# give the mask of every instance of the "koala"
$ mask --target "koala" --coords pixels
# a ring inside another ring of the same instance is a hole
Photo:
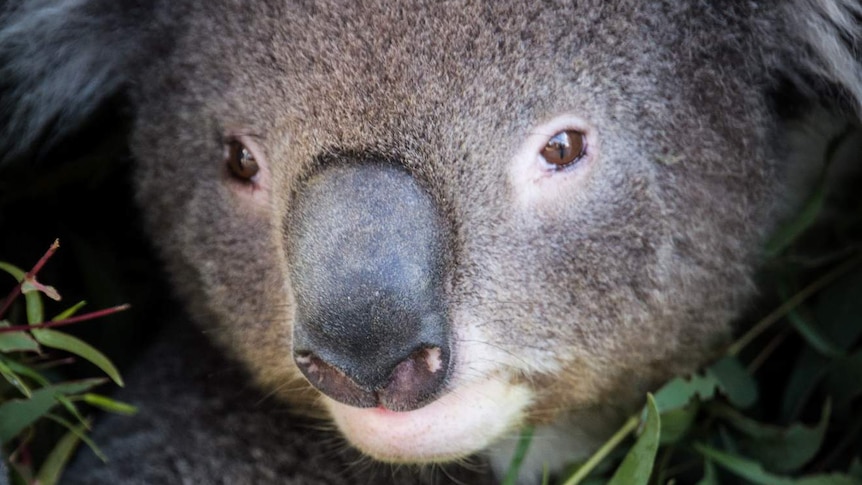
[[[663,380],[703,365],[728,339],[732,323],[756,291],[752,277],[769,233],[798,205],[830,139],[862,115],[862,6],[851,0],[791,0],[784,2],[554,1],[344,2],[301,0],[6,0],[0,18],[0,152],[6,163],[60,140],[116,95],[134,120],[128,144],[134,157],[135,196],[176,293],[197,327],[152,356],[148,367],[173,366],[163,386],[143,384],[133,394],[147,426],[102,434],[119,457],[103,470],[78,471],[80,481],[163,480],[322,483],[338,479],[318,474],[304,482],[280,464],[325,447],[312,432],[285,430],[285,412],[263,410],[231,393],[232,382],[256,386],[293,413],[330,421],[350,445],[372,460],[400,464],[439,464],[483,455],[498,479],[506,470],[520,427],[534,425],[537,438],[520,473],[523,484],[537,480],[544,465],[554,471],[592,452]],[[182,382],[184,365],[215,376],[224,356],[245,370],[223,383]],[[177,392],[202,406],[219,401],[207,414],[165,406]],[[193,426],[197,445],[178,446],[170,430]],[[236,458],[217,450],[248,448],[261,447]]]

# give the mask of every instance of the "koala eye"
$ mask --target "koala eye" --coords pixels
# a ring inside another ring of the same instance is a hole
[[[584,134],[574,130],[566,130],[558,133],[549,140],[541,151],[541,155],[544,160],[555,168],[563,168],[573,164],[580,160],[585,155],[586,141]]]
[[[233,176],[243,181],[247,181],[253,178],[259,171],[259,166],[257,161],[251,151],[239,141],[229,141],[227,145],[226,161],[228,168]]]

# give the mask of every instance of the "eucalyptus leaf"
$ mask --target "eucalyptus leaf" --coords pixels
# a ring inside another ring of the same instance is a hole
[[[607,485],[647,485],[651,475],[659,445],[661,428],[661,419],[653,394],[647,394],[646,419],[640,436],[610,480]]]
[[[57,484],[62,473],[72,456],[80,441],[80,429],[75,432],[70,430],[59,440],[43,462],[37,474],[36,483],[43,485],[53,485]]]
[[[810,323],[797,311],[791,310],[788,314],[788,320],[797,332],[804,338],[808,345],[822,355],[832,358],[837,358],[844,355],[845,351],[832,342],[816,327]]]
[[[31,397],[27,399],[13,399],[0,404],[0,443],[6,443],[14,437],[22,430],[50,411],[58,402],[55,396],[81,393],[105,382],[105,379],[88,379],[47,386],[33,391]]]
[[[50,385],[49,379],[47,379],[34,369],[13,360],[0,358],[1,361],[17,374],[28,378],[42,386],[46,386]]]
[[[56,397],[61,404],[79,423],[83,425],[89,430],[89,426],[86,419],[82,416],[77,408],[73,402],[69,398],[61,394],[56,395]]]
[[[16,281],[20,283],[25,278],[26,272],[14,265],[1,261],[0,262],[0,270],[1,270],[11,275]]]
[[[742,364],[734,357],[728,356],[721,359],[707,368],[707,375],[711,375],[720,383],[720,387],[730,403],[739,408],[746,408],[754,404],[758,398],[758,393],[757,384]]]
[[[101,461],[106,462],[108,461],[107,457],[95,443],[87,436],[86,431],[89,430],[91,422],[87,421],[79,424],[73,424],[66,420],[58,416],[49,413],[46,417],[60,424],[77,435],[79,439],[87,445]]]
[[[823,442],[831,413],[831,407],[828,400],[823,407],[820,420],[815,426],[806,426],[798,423],[785,428],[764,424],[753,420],[743,415],[738,411],[726,405],[716,404],[710,407],[710,414],[727,422],[735,429],[745,436],[737,442],[745,455],[758,461],[767,469],[777,472],[793,472],[798,470],[812,459],[820,449]]]
[[[661,444],[664,445],[676,443],[686,436],[698,413],[699,407],[698,402],[693,402],[684,407],[676,409],[672,409],[661,414]]]
[[[49,329],[33,329],[32,333],[38,342],[44,346],[64,350],[77,355],[87,360],[97,366],[103,371],[117,384],[122,387],[124,385],[121,377],[116,368],[106,356],[85,342],[75,337],[65,333]]]
[[[780,417],[782,421],[788,422],[796,419],[800,411],[805,405],[813,392],[826,376],[831,361],[827,358],[809,348],[804,348],[795,360],[789,379],[784,389],[781,404]]]
[[[40,348],[37,342],[29,335],[25,332],[21,331],[11,332],[0,333],[0,353],[6,353],[20,351],[39,352]]]
[[[695,443],[693,446],[695,450],[710,460],[721,466],[730,472],[755,484],[762,485],[862,485],[860,481],[848,475],[834,474],[813,475],[795,479],[770,473],[766,471],[760,463],[740,456],[718,450],[701,443]]]
[[[86,301],[82,300],[62,312],[51,319],[53,321],[57,321],[66,319],[71,317],[79,310],[86,305]]]
[[[32,394],[30,389],[18,375],[8,366],[2,361],[0,361],[0,374],[6,381],[20,392],[26,397],[30,398]]]
[[[83,395],[83,399],[86,403],[112,413],[127,415],[132,415],[136,414],[138,410],[135,406],[122,402],[110,398],[102,395],[91,393],[87,393]]]
[[[23,288],[27,285],[22,285],[22,293],[24,294],[26,306],[27,321],[31,325],[39,324],[44,322],[44,309],[41,297],[41,293],[37,290],[27,291]]]
[[[672,410],[685,408],[696,395],[702,402],[712,400],[719,385],[718,380],[712,375],[708,374],[704,375],[699,374],[695,374],[687,378],[677,377],[671,380],[659,389],[655,394],[655,399],[657,407],[662,415]]]

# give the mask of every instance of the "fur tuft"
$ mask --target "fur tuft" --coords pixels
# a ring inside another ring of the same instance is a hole
[[[802,70],[840,88],[852,113],[862,119],[862,4],[855,0],[796,0],[787,3],[785,12],[790,22],[789,27],[791,35],[806,48],[807,52],[800,60]]]
[[[9,2],[0,7],[0,111],[5,118],[0,126],[0,165],[35,150],[47,148],[77,126],[104,101],[119,90],[127,81],[139,51],[142,28],[131,20],[134,15],[120,14],[124,9],[140,13],[140,3],[130,6],[128,1],[107,2],[84,0],[27,0]]]

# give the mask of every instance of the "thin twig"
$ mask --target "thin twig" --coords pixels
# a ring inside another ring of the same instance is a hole
[[[130,304],[124,304],[92,312],[60,320],[40,323],[31,325],[23,325],[4,327],[0,327],[0,333],[4,333],[20,331],[28,331],[36,329],[40,329],[58,327],[98,318],[126,310],[130,308]]]

